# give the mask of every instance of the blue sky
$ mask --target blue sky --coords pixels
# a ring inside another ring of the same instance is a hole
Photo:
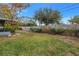
[[[23,12],[19,15],[22,16],[26,16],[33,17],[34,13],[41,8],[46,8],[44,7],[50,8],[54,10],[59,10],[61,12],[62,18],[62,22],[67,23],[67,19],[68,21],[72,16],[79,15],[79,4],[77,3],[32,3],[34,4],[30,4],[32,5],[28,8],[22,11]],[[72,10],[69,10],[70,9]]]

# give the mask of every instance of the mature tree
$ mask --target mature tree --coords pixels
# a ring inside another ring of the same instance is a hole
[[[59,23],[60,21],[61,16],[59,11],[50,9],[48,8],[42,8],[44,9],[40,9],[35,13],[34,18],[40,22],[42,24],[48,25],[49,24]]]
[[[8,6],[9,5],[7,5],[3,4],[5,5],[0,5],[0,13],[1,17],[8,19],[12,18],[11,11]]]
[[[78,24],[79,27],[79,16],[75,16],[68,21],[76,26],[73,28],[76,29]]]
[[[69,22],[77,24],[79,24],[79,16],[75,16],[70,20],[69,21]]]
[[[13,3],[11,7],[12,12],[13,16],[13,18],[17,18],[15,17],[23,11],[21,10],[23,10],[31,5],[29,4],[25,3],[27,4],[23,3]]]
[[[16,19],[19,13],[20,15],[21,11],[30,6],[28,5],[30,4],[20,3],[11,3],[9,4],[0,4],[0,12],[2,15],[3,16],[5,17],[3,18],[12,19]]]
[[[28,7],[29,7],[29,4],[19,3],[11,3],[9,4],[0,4],[0,16],[6,19],[12,19],[10,20],[12,21],[5,22],[4,27],[5,29],[15,33],[15,31],[17,28],[18,22],[13,22],[12,20],[16,20],[18,17],[18,16],[21,12],[23,10]]]

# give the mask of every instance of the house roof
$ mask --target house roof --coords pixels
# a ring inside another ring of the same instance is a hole
[[[0,18],[0,20],[8,20],[10,19]]]
[[[16,20],[7,19],[3,18],[0,18],[0,20],[8,21],[12,20],[10,21],[18,21]]]

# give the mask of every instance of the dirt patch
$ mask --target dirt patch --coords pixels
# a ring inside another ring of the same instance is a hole
[[[75,37],[65,36],[57,35],[53,35],[53,37],[58,38],[60,38],[58,39],[63,41],[76,47],[79,47],[79,38]]]

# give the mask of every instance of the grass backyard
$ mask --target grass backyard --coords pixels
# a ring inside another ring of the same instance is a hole
[[[57,35],[53,35],[41,33],[36,33],[26,32],[18,31],[16,35],[15,36],[7,37],[0,37],[0,55],[7,55],[11,56],[12,54],[12,56],[16,55],[16,56],[20,55],[21,57],[21,55],[26,56],[44,56],[42,55],[49,56],[53,55],[52,56],[54,55],[55,56],[59,55],[57,56],[62,55],[62,56],[65,55],[69,55],[67,56],[72,55],[77,55],[75,56],[79,55],[79,42],[78,38],[70,37],[63,36]]]

